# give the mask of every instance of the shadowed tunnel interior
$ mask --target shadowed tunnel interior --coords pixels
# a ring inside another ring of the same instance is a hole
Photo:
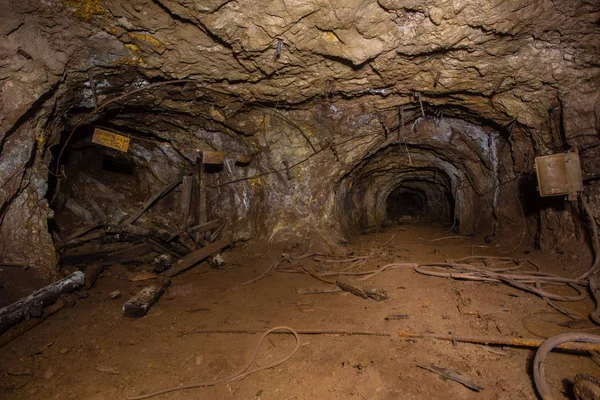
[[[498,205],[497,201],[506,172],[499,166],[502,160],[510,157],[510,147],[503,135],[491,127],[482,127],[470,122],[454,118],[422,118],[416,117],[410,131],[405,131],[405,136],[363,160],[343,179],[340,194],[344,199],[345,209],[352,208],[356,211],[351,216],[346,212],[342,213],[346,227],[363,231],[377,230],[394,220],[431,222],[451,226],[461,233],[482,233],[496,235],[497,231]]]
[[[410,217],[409,221],[412,220],[445,224],[451,223],[454,209],[454,202],[451,195],[445,187],[441,187],[437,182],[433,181],[412,179],[404,181],[390,192],[386,200],[386,214],[388,220],[406,220],[406,217]]]

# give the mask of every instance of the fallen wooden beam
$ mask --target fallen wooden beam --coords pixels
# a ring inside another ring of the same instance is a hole
[[[134,246],[112,252],[105,256],[102,261],[108,262],[112,262],[139,257],[153,251],[152,247],[146,243],[142,243]]]
[[[32,318],[20,324],[9,329],[3,334],[0,337],[0,348],[1,348],[24,333],[28,331],[49,317],[53,315],[60,310],[66,305],[64,301],[59,298],[55,303],[51,305],[44,309],[42,315],[38,318]]]
[[[85,267],[84,271],[85,275],[85,281],[84,288],[87,290],[91,289],[91,288],[95,283],[100,274],[104,271],[105,265],[103,264],[92,264]]]
[[[4,332],[12,326],[32,316],[39,316],[43,315],[43,308],[50,305],[55,302],[62,293],[70,292],[84,284],[85,280],[85,275],[82,271],[77,271],[72,274],[37,291],[30,295],[10,305],[0,309],[0,334]]]
[[[122,310],[122,314],[128,317],[137,318],[142,317],[147,314],[148,310],[155,304],[165,291],[166,287],[170,284],[170,280],[166,280],[161,283],[155,284],[144,288],[124,304]]]
[[[334,286],[332,287],[325,287],[323,288],[319,287],[299,288],[295,289],[298,294],[325,294],[341,292],[342,290],[341,288]]]
[[[213,220],[208,222],[191,227],[186,230],[189,234],[198,233],[203,233],[208,231],[214,229],[218,228],[221,224],[222,223],[218,220]]]
[[[180,247],[184,246],[176,246],[170,243],[165,243],[159,240],[152,238],[148,238],[143,241],[148,244],[154,251],[160,254],[166,252],[172,255],[177,259],[184,255],[189,254],[190,250],[186,248],[184,252]]]
[[[201,261],[214,254],[231,245],[231,241],[227,239],[222,239],[205,247],[195,251],[183,257],[178,264],[176,264],[166,271],[165,274],[168,277],[172,277],[192,267]]]
[[[109,254],[113,252],[113,250],[99,250],[101,251],[88,252],[79,254],[65,255],[60,256],[60,263],[63,265],[72,265],[92,263],[97,261],[101,261]]]
[[[102,226],[102,222],[100,221],[95,221],[95,222],[89,225],[83,227],[74,231],[71,235],[64,239],[64,243],[67,244],[73,240],[93,230]]]
[[[165,186],[164,186],[162,190],[156,193],[151,197],[141,206],[139,210],[129,217],[124,223],[126,225],[132,224],[149,208],[157,201],[168,193],[181,183],[182,179],[182,174],[178,174],[176,178]]]
[[[116,250],[104,250],[80,254],[62,256],[60,259],[61,264],[66,265],[74,265],[81,264],[98,263],[102,262],[106,264],[116,262],[120,262],[127,260],[135,259],[141,256],[153,251],[153,248],[149,245],[145,243],[141,243],[136,245],[115,251]]]
[[[343,276],[337,278],[336,284],[343,290],[349,292],[363,298],[370,298],[376,301],[382,301],[388,298],[386,291],[382,289],[370,286],[368,284]]]
[[[181,196],[181,200],[180,207],[182,221],[181,222],[181,227],[186,226],[190,222],[191,212],[191,207],[193,184],[194,180],[193,176],[186,176],[182,178]]]
[[[64,248],[66,249],[78,247],[86,243],[94,240],[99,239],[105,236],[105,232],[102,230],[93,230],[83,235],[71,240],[68,242],[61,244],[57,244],[57,248],[61,249]]]

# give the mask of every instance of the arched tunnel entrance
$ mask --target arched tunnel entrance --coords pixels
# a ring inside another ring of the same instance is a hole
[[[405,138],[380,149],[358,163],[342,180],[338,196],[346,208],[351,208],[354,213],[341,212],[340,217],[348,230],[367,232],[376,231],[395,223],[426,223],[452,227],[455,232],[473,234],[477,233],[494,234],[500,180],[499,159],[510,157],[505,140],[492,128],[479,126],[463,120],[446,118],[432,119],[417,119],[410,132],[405,132]]]
[[[103,240],[110,240],[113,235],[123,234],[123,229],[118,228],[130,216],[136,213],[140,206],[180,174],[183,169],[191,170],[186,161],[168,142],[156,136],[142,136],[141,132],[134,132],[124,127],[107,127],[111,121],[104,119],[95,124],[86,124],[76,128],[70,141],[64,141],[54,149],[55,159],[61,154],[59,173],[51,176],[48,197],[51,206],[54,210],[54,216],[51,227],[59,244],[65,241],[82,226],[99,224],[105,226],[107,232]],[[151,219],[153,226],[162,227],[169,225],[176,229],[181,223],[179,204],[182,191],[178,188],[167,194],[143,216],[142,221]],[[127,139],[127,146],[120,149],[109,147],[100,143],[95,143],[93,137],[97,132]],[[136,230],[138,234],[148,235],[143,229],[137,229],[129,223],[126,230]],[[65,149],[60,153],[63,145]]]

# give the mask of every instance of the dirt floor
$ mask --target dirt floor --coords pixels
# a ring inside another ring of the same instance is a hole
[[[121,316],[121,305],[150,281],[129,281],[129,272],[119,265],[108,268],[85,298],[78,299],[74,307],[62,310],[0,350],[0,399],[121,399],[170,387],[231,375],[247,362],[260,334],[194,333],[203,328],[228,329],[268,328],[283,325],[298,329],[323,329],[427,332],[478,335],[550,336],[570,329],[556,324],[566,318],[551,309],[541,298],[504,285],[452,280],[421,275],[408,268],[383,272],[368,282],[387,290],[390,299],[378,302],[343,292],[324,294],[298,294],[295,289],[327,285],[303,274],[275,272],[247,286],[239,285],[261,274],[268,266],[281,259],[282,247],[248,242],[223,253],[229,269],[213,270],[205,263],[174,278],[170,289],[144,318],[132,319]],[[408,340],[397,337],[335,335],[301,335],[301,347],[289,361],[279,366],[227,384],[170,393],[155,399],[412,399],[435,398],[458,399],[536,399],[531,374],[532,350],[495,347],[427,340]],[[374,255],[360,269],[373,269],[391,262],[439,261],[476,254],[500,255],[494,243],[486,244],[479,238],[455,238],[431,241],[449,235],[447,228],[405,225],[389,228],[385,232],[356,237],[348,249],[355,255]],[[558,399],[570,391],[570,382],[578,372],[596,373],[597,367],[588,356],[563,353],[549,356],[546,376]],[[292,335],[270,335],[260,348],[255,365],[265,365],[287,355],[295,346]],[[419,364],[432,364],[459,372],[484,388],[480,393],[415,366]],[[530,258],[540,265],[557,266],[556,260],[524,246],[509,255]],[[591,300],[567,306],[584,314],[593,309]],[[331,270],[345,268],[348,264],[322,263]],[[119,299],[109,300],[109,294],[117,289],[123,293]],[[566,274],[562,269],[548,267],[548,271]],[[307,265],[319,265],[309,259],[302,260]],[[301,254],[298,248],[289,253]],[[590,325],[588,332],[597,333]]]

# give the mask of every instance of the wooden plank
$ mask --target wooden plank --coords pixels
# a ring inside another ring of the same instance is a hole
[[[182,178],[181,197],[181,215],[182,219],[181,226],[187,226],[190,221],[191,213],[191,208],[192,194],[194,178],[193,176],[185,176]]]
[[[386,291],[380,288],[373,287],[363,282],[358,281],[344,276],[340,276],[335,283],[343,290],[349,292],[363,298],[370,298],[376,301],[382,301],[388,298]]]
[[[202,233],[218,228],[221,224],[222,223],[218,220],[213,220],[206,223],[201,224],[188,228],[187,231],[189,234],[196,233]]]
[[[98,144],[121,151],[122,152],[127,152],[129,147],[130,139],[129,137],[124,136],[99,128],[95,128],[92,139],[92,142]]]
[[[195,209],[194,222],[197,224],[201,224],[207,222],[206,209],[206,193],[205,170],[202,153],[196,158],[196,164],[194,174],[194,181],[195,205]]]
[[[124,304],[122,310],[122,314],[125,316],[135,318],[144,317],[150,308],[161,296],[165,291],[166,287],[170,284],[170,280],[165,280],[164,282],[152,285],[144,288]]]
[[[64,240],[64,244],[68,243],[74,239],[75,239],[97,228],[102,226],[102,222],[100,221],[96,221],[91,224],[83,227],[76,230],[70,235],[66,238]]]
[[[205,247],[195,251],[182,258],[179,263],[175,265],[165,272],[166,277],[172,277],[187,270],[208,257],[214,254],[231,245],[231,241],[227,239],[223,239],[208,245]]]
[[[126,259],[130,259],[142,256],[153,251],[152,247],[146,243],[142,243],[137,245],[109,253],[108,255],[104,257],[103,261],[108,262],[112,262]]]
[[[182,175],[180,174],[172,181],[164,186],[162,190],[156,193],[147,200],[141,208],[127,219],[124,223],[124,225],[128,225],[132,224],[149,208],[157,201],[168,193],[181,183],[182,179]]]
[[[60,258],[60,263],[63,265],[74,265],[99,261],[102,261],[106,255],[110,254],[114,250],[100,250],[102,251],[87,252],[87,253],[68,255],[62,255]]]
[[[0,309],[0,334],[12,326],[32,316],[38,317],[43,315],[43,308],[54,303],[62,293],[67,293],[83,285],[85,281],[85,275],[82,271],[77,271],[72,274],[47,286],[20,300],[10,305]]]
[[[86,253],[63,256],[60,259],[61,264],[66,265],[74,265],[88,263],[103,262],[105,263],[116,262],[141,256],[152,251],[152,247],[145,243],[134,245],[134,246],[115,251],[113,250],[104,250]]]
[[[154,238],[149,238],[144,241],[150,246],[151,246],[154,251],[160,254],[161,253],[166,252],[172,255],[177,258],[180,258],[181,256],[189,253],[189,250],[183,253],[179,250],[171,245],[164,243],[162,243],[158,240],[152,239]]]
[[[44,309],[42,315],[38,318],[32,318],[18,325],[11,328],[4,333],[0,337],[0,348],[7,344],[24,333],[28,331],[36,326],[40,323],[60,310],[65,306],[65,302],[59,298],[55,303],[49,306]]]
[[[199,213],[198,223],[202,224],[207,222],[207,205],[206,182],[206,176],[204,164],[203,162],[200,169],[201,170],[200,181],[200,197],[199,210],[198,215]]]

